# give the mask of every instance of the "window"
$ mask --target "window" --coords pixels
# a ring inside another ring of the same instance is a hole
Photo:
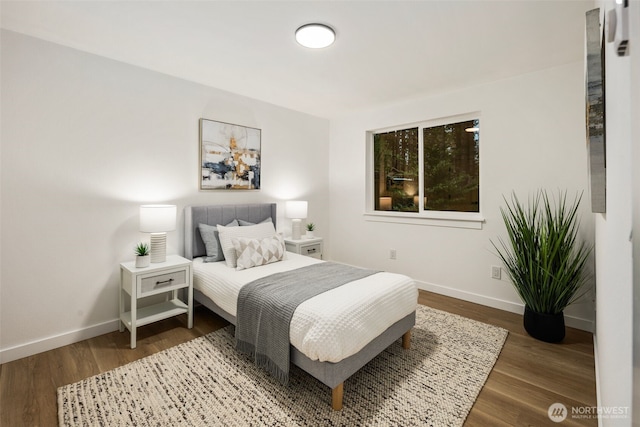
[[[375,176],[374,181],[376,210],[388,210],[414,212],[418,212],[417,199],[419,191],[419,148],[418,127],[374,134],[374,152]]]
[[[468,212],[479,212],[479,119],[474,120],[423,128],[424,166],[424,197],[426,210]]]
[[[368,212],[393,216],[417,217],[460,218],[479,218],[480,209],[479,166],[479,135],[480,121],[477,115],[437,122],[426,122],[415,125],[371,132],[371,165],[369,173],[370,186],[372,197],[368,199]],[[476,214],[471,216],[465,214]]]

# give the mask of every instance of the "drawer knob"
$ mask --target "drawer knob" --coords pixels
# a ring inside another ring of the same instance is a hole
[[[175,280],[172,278],[169,279],[164,281],[158,281],[156,282],[156,286],[167,284],[169,284]]]

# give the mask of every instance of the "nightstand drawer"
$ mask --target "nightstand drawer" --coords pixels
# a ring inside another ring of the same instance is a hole
[[[168,288],[187,284],[186,272],[184,269],[179,271],[148,277],[141,278],[139,288],[139,294],[142,295],[146,293],[154,292]]]
[[[300,251],[301,254],[303,255],[320,258],[322,251],[321,247],[321,243],[316,243],[318,244],[307,245],[301,246]]]
[[[323,259],[323,239],[318,237],[310,239],[301,239],[297,240],[289,239],[285,239],[286,250],[294,253],[319,259]]]

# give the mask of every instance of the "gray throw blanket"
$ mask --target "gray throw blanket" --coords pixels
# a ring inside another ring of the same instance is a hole
[[[288,383],[290,356],[290,322],[296,307],[306,300],[347,283],[376,273],[376,271],[352,267],[347,265],[330,262],[323,262],[285,272],[278,273],[258,279],[243,286],[240,291],[237,303],[236,326],[235,333],[237,349],[252,356],[256,365],[265,369],[284,384]]]

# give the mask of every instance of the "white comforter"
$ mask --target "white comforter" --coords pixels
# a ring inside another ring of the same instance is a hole
[[[387,272],[380,272],[362,279],[354,281],[314,297],[299,305],[294,313],[290,326],[290,343],[312,360],[338,362],[356,353],[372,340],[386,330],[389,326],[416,310],[418,292],[413,280],[406,276]],[[194,288],[199,290],[229,314],[236,316],[236,303],[240,288],[253,280],[275,273],[294,269],[322,261],[313,258],[287,252],[287,260],[239,271],[226,266],[226,262],[203,263],[201,258],[194,259]]]

